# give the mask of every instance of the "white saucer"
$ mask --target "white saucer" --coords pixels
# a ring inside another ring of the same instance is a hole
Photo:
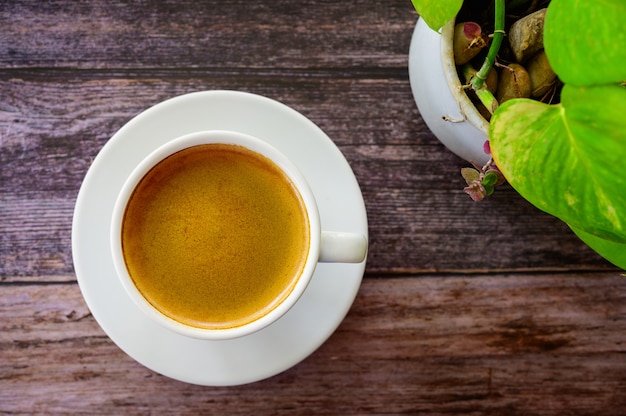
[[[86,175],[78,196],[73,219],[72,246],[75,270],[80,288],[87,304],[96,320],[107,334],[123,351],[148,368],[171,378],[200,385],[235,385],[253,382],[278,374],[303,360],[320,346],[336,329],[351,307],[363,277],[365,262],[357,264],[319,264],[308,288],[296,305],[278,321],[257,333],[237,339],[224,341],[206,341],[187,338],[160,327],[142,313],[126,295],[116,276],[109,248],[109,228],[114,201],[125,179],[137,163],[163,143],[185,134],[202,130],[222,129],[243,132],[268,141],[292,159],[307,179],[317,198],[323,230],[354,232],[367,236],[368,227],[364,202],[356,179],[349,165],[339,150],[320,128],[298,112],[276,101],[253,94],[229,91],[207,91],[180,96],[161,103],[138,115],[118,131],[101,150]]]

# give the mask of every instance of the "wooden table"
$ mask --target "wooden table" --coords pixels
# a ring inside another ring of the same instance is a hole
[[[426,128],[414,104],[408,78],[407,55],[416,16],[408,0],[338,2],[277,0],[239,1],[10,1],[0,3],[0,413],[208,414],[388,414],[617,415],[626,413],[626,277],[577,240],[564,224],[532,207],[506,185],[484,203],[474,203],[463,193],[459,168],[468,165],[445,149]],[[71,222],[77,192],[90,163],[113,133],[139,112],[167,98],[194,91],[228,89],[259,93],[294,107],[321,127],[334,141],[350,163],[361,186],[369,218],[370,251],[363,283],[349,315],[326,343],[297,366],[266,380],[238,387],[203,387],[172,380],[143,367],[124,353],[105,335],[88,310],[78,287],[71,258]]]

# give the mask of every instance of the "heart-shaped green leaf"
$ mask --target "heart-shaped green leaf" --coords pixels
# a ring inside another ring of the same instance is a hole
[[[626,80],[626,0],[616,0],[587,1],[581,0],[552,0],[548,8],[545,20],[544,39],[544,46],[552,67],[563,82],[579,86],[587,86],[610,83],[619,83]]]
[[[586,244],[591,248],[602,255],[606,259],[620,268],[626,270],[626,244],[610,241],[571,227],[575,234]]]
[[[463,0],[412,0],[413,6],[431,29],[438,31],[448,22],[454,18],[459,11],[463,3]]]
[[[492,154],[497,165],[511,185],[525,198],[539,208],[561,219],[575,228],[594,235],[617,242],[626,243],[626,89],[618,85],[584,88],[566,86],[562,89],[561,104],[552,106],[530,100],[512,100],[505,103],[497,110],[490,122],[490,137]]]

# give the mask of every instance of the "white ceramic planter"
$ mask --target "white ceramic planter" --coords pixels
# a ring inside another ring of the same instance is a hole
[[[454,62],[452,42],[454,27],[454,20],[443,26],[441,34],[429,28],[420,17],[414,30],[409,55],[409,75],[413,95],[421,115],[429,128],[448,149],[467,161],[484,165],[490,157],[484,153],[483,147],[488,135],[488,122],[483,118],[463,91]]]

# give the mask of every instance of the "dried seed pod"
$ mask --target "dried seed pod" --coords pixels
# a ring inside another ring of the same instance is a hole
[[[482,36],[481,26],[473,22],[465,22],[463,23],[459,23],[455,26],[453,44],[454,57],[456,65],[462,65],[468,62],[478,54],[486,45],[486,43]]]
[[[510,99],[517,98],[526,98],[530,97],[531,91],[531,82],[528,73],[523,66],[514,63],[502,68],[499,78],[498,87],[496,97],[498,102],[501,104]]]
[[[523,63],[538,52],[543,49],[543,32],[546,10],[545,8],[524,17],[518,20],[512,24],[508,34],[509,42],[516,59],[518,63]]]
[[[547,58],[545,51],[541,51],[541,52],[532,57],[526,66],[531,82],[531,95],[535,98],[541,98],[553,86],[556,79],[556,75],[550,65]]]

